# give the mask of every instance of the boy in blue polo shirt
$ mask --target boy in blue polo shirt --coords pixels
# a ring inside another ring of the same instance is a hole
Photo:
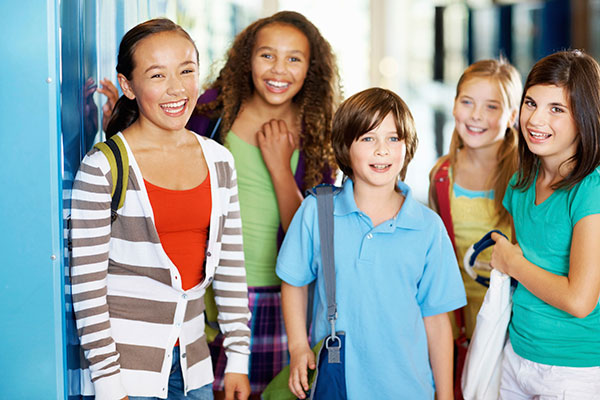
[[[452,399],[453,346],[451,326],[446,313],[467,304],[464,289],[451,243],[440,219],[436,214],[413,198],[410,188],[402,182],[417,145],[414,122],[406,104],[393,92],[379,88],[372,88],[354,95],[341,105],[333,120],[332,141],[337,162],[346,177],[341,191],[334,196],[334,242],[338,315],[336,330],[346,332],[345,365],[347,392],[350,399],[384,398],[389,399],[432,399],[437,391],[437,400]],[[316,198],[310,195],[298,210],[288,230],[278,258],[276,272],[282,280],[282,303],[291,359],[289,387],[295,395],[304,400],[308,388],[307,368],[315,369],[315,359],[308,342],[306,328],[307,285],[316,279],[312,345],[327,335],[329,328],[326,316],[326,301],[321,260]]]

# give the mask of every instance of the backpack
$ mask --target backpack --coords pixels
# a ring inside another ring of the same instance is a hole
[[[111,203],[111,223],[117,219],[117,210],[123,206],[125,200],[129,171],[129,165],[128,154],[124,142],[120,137],[115,135],[104,142],[96,143],[93,147],[99,150],[105,155],[109,162],[113,185],[111,194],[112,198]]]
[[[110,167],[113,182],[111,194],[111,225],[117,218],[117,210],[121,208],[124,204],[129,173],[129,163],[128,154],[123,141],[119,136],[114,136],[103,142],[96,143],[94,147],[102,152],[108,160]],[[72,250],[71,223],[71,215],[69,214],[66,219],[66,226],[68,231],[67,244],[67,249],[70,254]]]

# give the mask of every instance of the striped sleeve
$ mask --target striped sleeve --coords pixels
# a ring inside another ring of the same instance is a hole
[[[110,208],[112,181],[108,161],[101,152],[92,150],[83,160],[74,182],[71,197],[71,235],[72,245],[71,278],[73,305],[80,342],[89,366],[97,400],[108,399],[121,399],[127,395],[121,383],[119,357],[111,332],[107,300],[107,281],[109,245],[111,233],[111,212]]]
[[[221,163],[218,167],[221,177],[226,175],[227,179],[220,180],[220,186],[224,186],[229,195],[225,197],[226,202],[224,212],[221,236],[221,253],[215,274],[213,285],[218,313],[218,322],[225,337],[223,343],[227,357],[227,364],[225,372],[248,373],[248,367],[250,332],[248,325],[250,314],[248,307],[248,295],[244,262],[240,209],[239,205],[236,173],[231,163]]]

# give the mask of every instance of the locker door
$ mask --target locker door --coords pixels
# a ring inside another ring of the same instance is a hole
[[[0,64],[0,159],[2,163],[0,170],[0,246],[2,258],[0,284],[0,341],[2,348],[0,359],[0,397],[8,399],[63,399],[65,391],[63,337],[64,324],[61,225],[60,124],[58,86],[59,88],[57,6],[54,0],[0,1],[1,28],[0,52],[3,60]]]

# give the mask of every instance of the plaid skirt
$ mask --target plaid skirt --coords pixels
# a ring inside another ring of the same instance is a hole
[[[289,364],[289,358],[287,338],[285,331],[281,306],[281,286],[271,286],[269,287],[248,287],[249,306],[252,316],[249,325],[251,331],[250,346],[249,376],[252,394],[260,394],[268,384],[283,368]],[[224,391],[224,374],[227,358],[222,345],[223,337],[220,333],[213,342],[209,344],[212,359],[215,378],[213,385],[214,391]]]

